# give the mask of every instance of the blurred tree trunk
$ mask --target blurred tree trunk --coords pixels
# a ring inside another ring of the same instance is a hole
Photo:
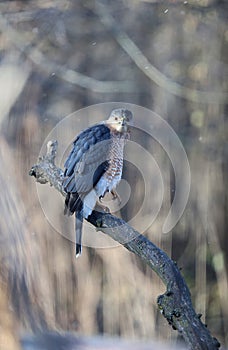
[[[41,253],[36,245],[32,236],[29,232],[26,224],[24,207],[16,183],[17,175],[13,155],[7,144],[2,137],[0,140],[0,185],[1,189],[0,204],[1,219],[0,220],[0,243],[1,247],[0,254],[0,345],[1,350],[16,350],[20,348],[17,340],[18,330],[16,325],[23,324],[26,329],[31,329],[34,331],[48,328],[51,324],[52,312],[48,300],[48,293],[44,293],[42,278],[44,275],[41,262]]]
[[[0,284],[0,339],[0,346],[1,350],[19,350],[21,349],[19,341],[17,336],[16,335],[15,331],[17,328],[17,322],[15,321],[15,317],[12,311],[9,306],[9,292],[7,288],[6,284],[1,281]]]

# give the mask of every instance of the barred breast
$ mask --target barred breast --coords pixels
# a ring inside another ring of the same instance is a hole
[[[109,166],[108,168],[101,178],[96,186],[96,191],[98,196],[102,196],[108,191],[110,191],[116,187],[120,181],[122,176],[123,162],[123,153],[125,140],[124,135],[115,135],[113,138],[112,144],[110,148],[109,161]]]

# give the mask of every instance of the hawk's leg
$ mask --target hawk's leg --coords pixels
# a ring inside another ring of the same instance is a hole
[[[103,208],[105,212],[106,210],[107,212],[106,208],[107,209],[109,210],[108,207],[106,207],[103,203],[103,198],[104,198],[106,193],[108,192],[105,192],[105,194],[100,196],[99,197],[99,206]]]
[[[117,192],[113,189],[113,190],[110,191],[110,192],[112,196],[112,200],[116,200],[116,199],[118,200],[118,204],[120,207],[121,202],[121,198]],[[102,207],[102,200],[105,196],[105,195],[108,191],[104,194],[104,195],[99,197],[99,202],[101,205]]]
[[[118,201],[118,205],[122,204],[121,203],[121,198],[117,192],[113,189],[112,191],[111,189],[112,199],[115,200],[117,199]]]

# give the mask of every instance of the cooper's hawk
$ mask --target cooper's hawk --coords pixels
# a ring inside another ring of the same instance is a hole
[[[112,192],[121,180],[123,164],[123,154],[125,141],[129,136],[129,123],[132,119],[132,114],[129,110],[120,108],[121,109],[114,109],[107,120],[93,126],[83,131],[78,135],[73,143],[73,147],[65,163],[65,168],[63,185],[67,195],[65,202],[65,214],[71,215],[75,212],[76,248],[76,257],[81,254],[82,223],[83,218],[87,218],[92,212],[96,204],[97,200],[103,198],[107,192]]]

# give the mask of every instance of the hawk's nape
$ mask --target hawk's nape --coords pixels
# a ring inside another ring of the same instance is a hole
[[[67,194],[65,202],[65,214],[70,215],[75,214],[76,250],[76,256],[81,255],[82,235],[82,228],[83,218],[87,218],[92,212],[98,199],[104,196],[106,192],[112,192],[121,180],[123,164],[123,154],[125,141],[129,136],[129,123],[132,118],[132,113],[126,109],[120,108],[112,111],[108,120],[102,122],[86,129],[79,134],[73,143],[72,149],[65,163],[65,168],[63,184],[65,190]]]

